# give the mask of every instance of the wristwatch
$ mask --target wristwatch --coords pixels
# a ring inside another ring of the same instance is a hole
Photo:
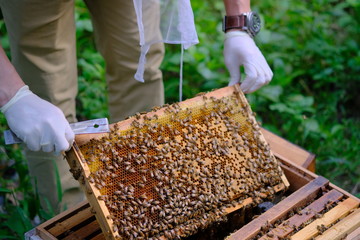
[[[255,12],[248,12],[244,13],[240,14],[242,15],[230,16],[225,16],[223,20],[223,31],[226,32],[231,29],[236,29],[247,32],[251,37],[253,37],[260,31],[261,27],[261,21],[259,15]]]

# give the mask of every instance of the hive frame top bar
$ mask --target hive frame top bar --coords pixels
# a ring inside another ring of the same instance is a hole
[[[240,88],[238,84],[235,85],[218,89],[214,91],[206,93],[207,97],[217,97],[217,98],[225,96],[229,96],[235,92],[239,93],[239,98],[243,101],[247,103],[247,101]],[[109,136],[109,133],[106,132],[102,133],[96,133],[77,135],[75,137],[75,141],[78,146],[85,144],[92,139],[99,139],[105,136]],[[109,125],[109,129],[113,130],[115,125],[117,125],[119,131],[127,129],[136,118],[137,117],[133,116],[127,119],[122,121],[118,123],[113,123]],[[190,105],[201,105],[203,102],[202,97],[204,93],[202,93],[197,96],[178,103],[176,103],[182,107]],[[159,110],[155,111],[151,111],[145,114],[149,117],[156,115],[160,115],[164,113],[164,108],[160,108]]]

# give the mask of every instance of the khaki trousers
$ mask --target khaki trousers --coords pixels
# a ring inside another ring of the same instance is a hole
[[[21,77],[34,93],[61,108],[69,122],[76,122],[75,99],[77,92],[77,70],[74,4],[74,0],[0,0],[0,4],[9,36],[12,61]],[[134,113],[149,110],[154,106],[162,105],[164,101],[164,91],[161,72],[159,68],[164,54],[164,48],[162,44],[157,44],[152,46],[147,56],[147,63],[144,77],[146,83],[139,83],[133,77],[135,73],[140,55],[139,36],[134,8],[132,0],[86,0],[85,2],[91,14],[97,48],[104,58],[106,63],[106,79],[108,86],[110,121],[117,122]],[[65,205],[69,207],[82,200],[84,196],[77,183],[70,174],[67,162],[60,157],[55,157],[50,154],[26,151],[31,176],[35,178],[40,196],[49,200],[55,211],[59,211]],[[144,24],[158,24],[159,19],[155,19],[153,11],[157,11],[158,7],[154,5],[154,9],[149,8],[144,14]],[[56,170],[56,168],[60,177],[63,197],[61,203],[57,191]]]

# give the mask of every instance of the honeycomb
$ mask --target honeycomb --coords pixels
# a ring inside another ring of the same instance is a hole
[[[234,90],[224,96],[216,97],[216,91],[198,96],[192,99],[182,102],[155,108],[149,113],[139,113],[124,121],[114,124],[110,133],[99,139],[92,139],[79,147],[90,172],[86,181],[99,190],[98,201],[104,201],[110,214],[109,219],[115,239],[157,239],[162,238],[171,239],[189,236],[213,223],[226,219],[226,209],[242,203],[246,199],[251,198],[255,204],[273,196],[278,186],[284,183],[284,176],[277,162],[263,138],[258,125],[249,106],[241,92]]]

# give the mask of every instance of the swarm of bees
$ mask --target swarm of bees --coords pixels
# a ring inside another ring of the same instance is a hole
[[[109,211],[115,239],[157,239],[161,238],[172,239],[189,236],[217,221],[222,221],[226,216],[226,208],[232,207],[248,198],[252,198],[254,205],[274,196],[277,186],[283,183],[283,174],[276,160],[262,136],[258,125],[247,103],[243,101],[238,92],[220,98],[210,97],[206,94],[195,98],[189,105],[178,103],[158,108],[146,114],[138,114],[122,122],[116,124],[109,135],[98,140],[94,139],[79,147],[91,172],[87,180],[100,191],[97,201],[104,201]]]

